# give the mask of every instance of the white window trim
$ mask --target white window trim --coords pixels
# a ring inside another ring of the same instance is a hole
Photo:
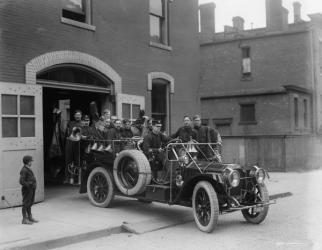
[[[96,27],[92,25],[85,23],[80,22],[73,20],[67,18],[61,17],[61,21],[62,23],[74,26],[85,29],[93,31],[97,30],[96,29]]]
[[[165,50],[170,51],[172,51],[172,47],[164,44],[151,41],[150,41],[149,45],[151,46],[149,47],[154,47]]]
[[[145,109],[145,97],[143,96],[134,95],[124,94],[119,93],[116,97],[117,101],[117,107],[116,113],[117,111],[117,117],[122,118],[123,118],[123,115],[122,104],[130,104],[131,106],[131,117],[132,115],[132,105],[140,105],[140,109],[146,110]],[[134,117],[133,119],[135,119]]]
[[[61,21],[62,23],[74,26],[85,29],[93,31],[97,30],[96,29],[96,27],[92,25],[91,21],[92,19],[92,7],[91,0],[86,0],[85,9],[85,23],[76,21],[74,20],[63,17],[61,17]]]
[[[21,115],[20,112],[21,114],[20,100],[21,96],[30,96],[30,95],[22,93],[23,94],[4,94],[0,93],[0,102],[1,104],[2,95],[13,95],[17,97],[17,114],[2,114],[2,110],[0,108],[0,116],[1,120],[0,127],[1,129],[0,133],[1,137],[0,138],[35,138],[36,136],[36,130],[34,136],[21,136],[21,118],[30,118],[34,119],[35,125],[35,130],[36,128],[36,114],[32,115]],[[3,137],[2,130],[2,118],[16,118],[17,120],[17,136],[15,137]],[[34,108],[36,104],[34,98]]]

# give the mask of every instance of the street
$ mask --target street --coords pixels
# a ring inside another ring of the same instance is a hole
[[[277,186],[283,186],[286,191],[292,192],[293,196],[277,199],[277,204],[271,206],[266,220],[261,225],[252,225],[245,222],[240,212],[220,216],[218,226],[213,233],[207,234],[200,232],[192,221],[191,222],[168,228],[138,235],[129,233],[121,233],[98,239],[66,246],[58,249],[152,249],[264,249],[322,249],[321,238],[322,227],[320,223],[322,219],[320,208],[322,204],[321,194],[320,196],[322,171],[314,171],[306,173],[291,173],[282,175],[284,178],[277,180],[274,173],[271,174],[271,179],[267,184],[269,190],[275,191]]]

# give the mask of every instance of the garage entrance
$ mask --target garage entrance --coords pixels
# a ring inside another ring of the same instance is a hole
[[[37,84],[43,85],[43,124],[44,158],[44,178],[45,188],[54,185],[62,185],[65,176],[65,144],[67,135],[66,128],[69,121],[73,119],[74,110],[81,110],[83,115],[87,115],[91,117],[91,108],[94,101],[99,115],[103,109],[108,108],[115,114],[115,103],[113,103],[114,98],[111,94],[113,85],[112,81],[93,69],[79,65],[65,64],[61,64],[42,71],[37,76]]]

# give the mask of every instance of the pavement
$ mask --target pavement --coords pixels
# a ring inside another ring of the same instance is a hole
[[[169,227],[188,222],[193,220],[192,210],[189,208],[178,206],[169,206],[165,204],[155,203],[148,204],[139,202],[134,199],[130,199],[122,197],[116,197],[110,208],[100,208],[92,206],[89,201],[86,194],[78,194],[78,187],[70,186],[57,186],[45,188],[45,201],[34,205],[32,208],[33,216],[41,222],[31,225],[21,225],[21,207],[4,209],[0,210],[0,249],[51,249],[60,247],[78,242],[85,241],[114,234],[122,233],[128,225],[137,225],[142,233],[149,231],[154,231],[163,228]],[[266,182],[270,195],[275,198],[282,198],[307,187],[313,172],[293,173],[275,173],[270,173],[270,178]],[[294,188],[292,184],[296,182],[301,182],[304,186],[298,185]],[[320,176],[322,171],[316,170]]]

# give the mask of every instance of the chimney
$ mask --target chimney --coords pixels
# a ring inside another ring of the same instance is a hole
[[[238,16],[234,17],[233,16],[232,23],[233,21],[233,26],[236,31],[243,31],[244,29],[244,19],[242,17]]]
[[[282,7],[282,26],[283,30],[289,29],[288,28],[288,14],[289,12],[286,8]]]
[[[302,21],[301,14],[301,4],[298,2],[293,2],[294,16],[294,23],[297,23]]]
[[[236,32],[236,29],[233,27],[228,25],[224,25],[224,31],[225,33]]]
[[[206,4],[202,4],[199,6],[200,14],[200,22],[201,34],[201,38],[203,41],[206,40],[212,40],[213,37],[215,32],[215,7],[216,7],[215,3],[204,3]]]
[[[285,20],[285,14],[282,5],[282,0],[266,0],[266,26],[269,31],[278,31],[283,30],[284,26],[283,24]]]

